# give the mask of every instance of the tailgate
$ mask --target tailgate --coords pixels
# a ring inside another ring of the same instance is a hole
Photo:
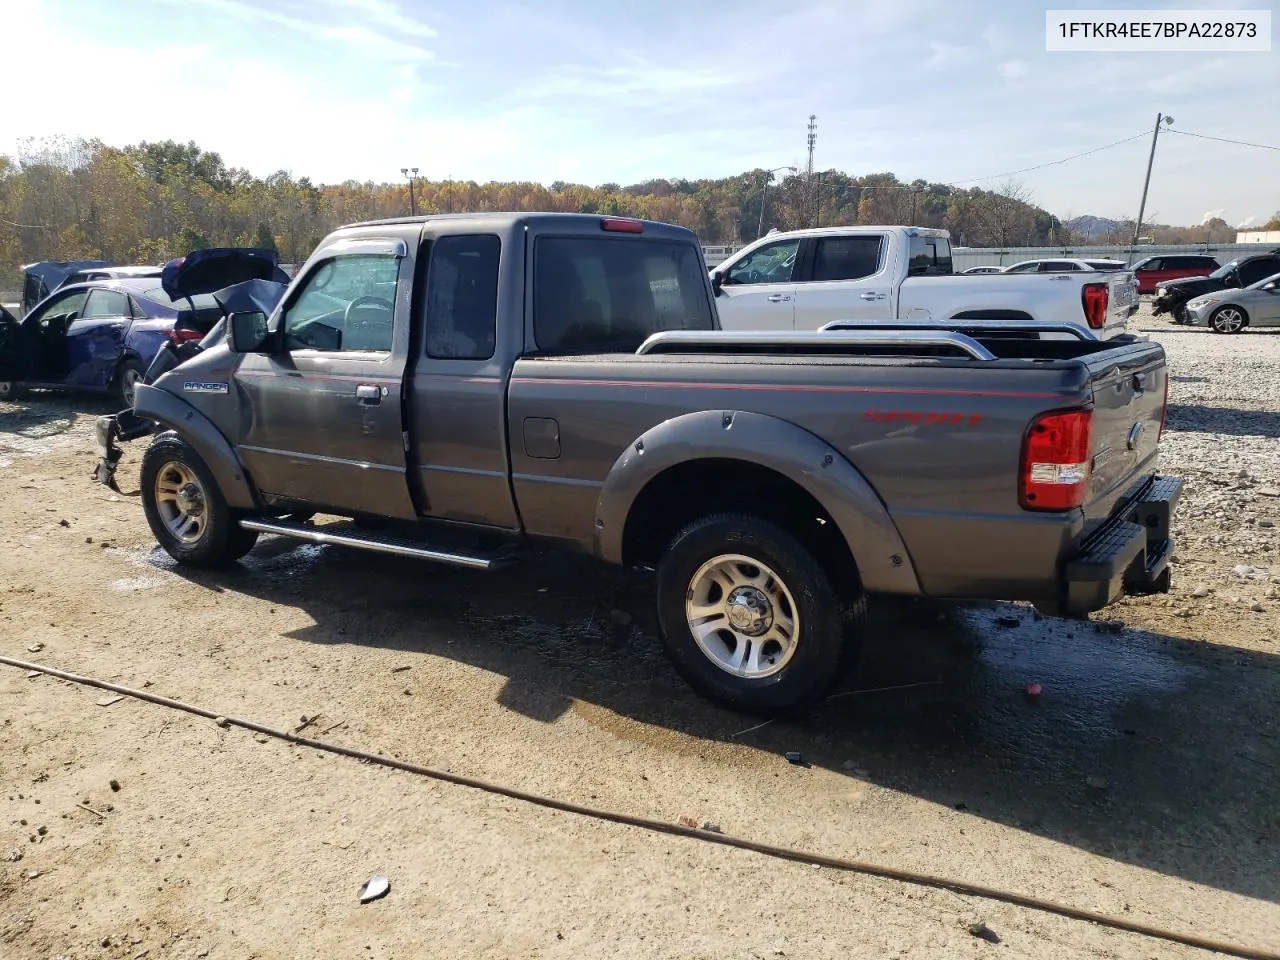
[[[1103,337],[1107,338],[1124,333],[1128,320],[1138,309],[1140,302],[1136,277],[1130,272],[1109,274],[1106,318]]]
[[[1138,342],[1094,355],[1088,362],[1094,401],[1092,424],[1092,469],[1084,507],[1087,518],[1093,519],[1107,516],[1123,493],[1140,477],[1154,472],[1167,394],[1167,368],[1163,348],[1151,342]]]

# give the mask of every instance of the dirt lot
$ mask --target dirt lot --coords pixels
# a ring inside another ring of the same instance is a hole
[[[705,704],[676,678],[656,645],[649,585],[643,578],[552,557],[490,577],[265,539],[239,570],[214,575],[179,572],[156,556],[133,489],[138,450],[122,466],[123,496],[91,484],[93,401],[49,396],[0,409],[0,651],[285,727],[319,713],[310,734],[573,801],[674,821],[686,815],[744,837],[961,878],[1200,934],[1280,949],[1280,660],[1277,593],[1270,578],[1280,512],[1280,334],[1223,337],[1142,321],[1169,349],[1175,375],[1164,466],[1188,476],[1174,594],[1116,606],[1123,627],[1035,618],[1025,607],[963,608],[921,603],[875,603],[863,669],[806,722],[764,725]],[[562,814],[297,747],[126,698],[105,706],[102,692],[0,666],[0,952],[4,958],[595,957],[1197,957],[1201,952],[1004,905],[797,864]],[[356,890],[375,871],[391,877],[389,897],[361,907]],[[1002,938],[996,946],[966,932],[981,920]],[[802,750],[811,768],[788,765],[786,750]],[[1022,692],[1031,680],[1044,686],[1037,701]]]

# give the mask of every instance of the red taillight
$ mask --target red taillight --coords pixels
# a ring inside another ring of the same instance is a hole
[[[1070,510],[1083,503],[1090,473],[1091,429],[1092,410],[1074,410],[1044,414],[1034,420],[1024,439],[1021,467],[1020,503],[1024,509],[1042,511]]]
[[[197,341],[203,339],[204,334],[198,330],[192,329],[170,329],[167,334],[167,338],[172,345],[177,346],[183,343],[188,342]]]
[[[607,231],[639,234],[643,232],[644,225],[642,221],[628,218],[606,217],[601,219],[601,229]]]
[[[1109,291],[1106,283],[1086,283],[1082,289],[1082,303],[1086,321],[1091,329],[1101,329],[1105,326],[1109,297]]]

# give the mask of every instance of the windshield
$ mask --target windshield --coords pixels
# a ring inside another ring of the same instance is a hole
[[[1209,275],[1212,279],[1226,279],[1230,274],[1234,273],[1239,264],[1240,260],[1233,260],[1224,265]]]
[[[538,240],[535,251],[534,290],[534,333],[539,349],[546,352],[601,350],[634,351],[651,333],[674,330],[709,330],[714,328],[706,278],[696,245],[666,241],[547,237]]]

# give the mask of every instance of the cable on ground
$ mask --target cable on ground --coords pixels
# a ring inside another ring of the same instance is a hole
[[[769,857],[867,875],[1005,903],[1247,960],[1280,960],[1280,952],[1239,945],[1157,927],[991,887],[907,870],[766,844],[719,833],[559,800],[485,781],[310,738],[137,689],[27,661],[0,655],[0,664],[53,676],[77,684],[98,688],[280,739],[291,743],[526,802],[544,808],[758,853]]]

